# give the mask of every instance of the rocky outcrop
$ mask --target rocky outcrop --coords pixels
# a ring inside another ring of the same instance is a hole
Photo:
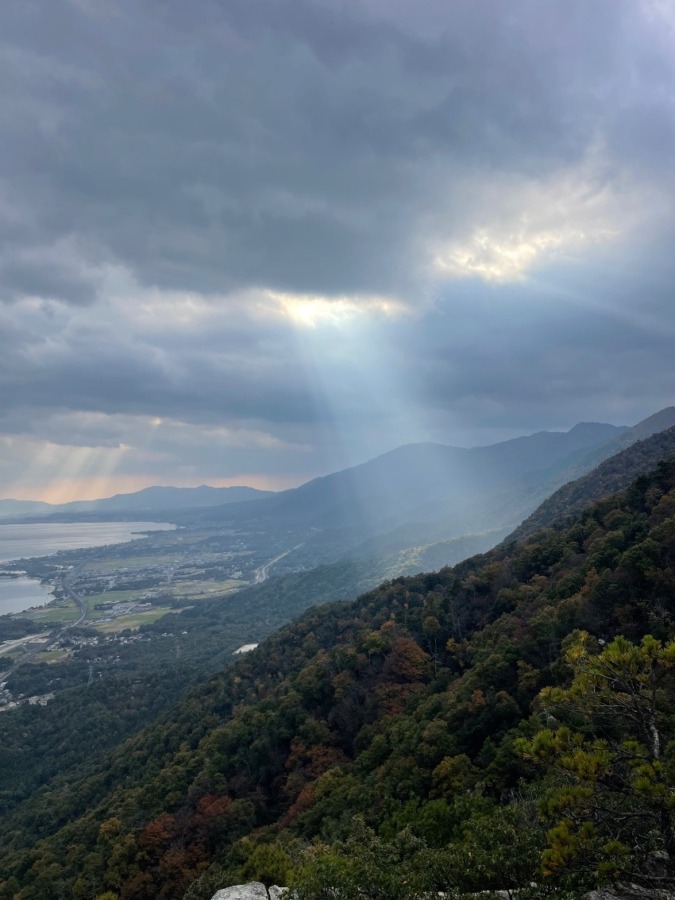
[[[584,896],[583,900],[675,900],[675,884],[672,890],[647,889],[634,884],[627,884],[590,892]],[[282,900],[287,888],[273,886],[268,889],[259,881],[246,884],[233,886],[220,890],[213,896],[212,900]],[[498,891],[490,894],[494,897],[505,898],[511,898],[513,893],[505,891]]]
[[[268,900],[268,894],[265,885],[259,882],[253,882],[247,884],[232,886],[218,891],[211,900]]]
[[[675,884],[672,890],[665,890],[650,888],[645,888],[635,884],[628,884],[624,885],[619,885],[590,892],[584,898],[584,900],[675,900]]]
[[[250,883],[233,886],[219,890],[213,897],[212,900],[281,900],[282,896],[286,892],[286,888],[281,888],[276,886],[272,886],[268,889],[265,885],[259,882],[252,882]]]

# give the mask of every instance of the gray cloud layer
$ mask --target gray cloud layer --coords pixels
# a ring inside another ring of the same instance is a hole
[[[114,463],[119,473],[151,480],[272,473],[298,478],[407,440],[482,441],[520,429],[566,426],[583,417],[630,421],[672,401],[675,97],[674,16],[671,4],[636,0],[486,2],[267,0],[164,1],[42,0],[0,8],[0,117],[0,433],[6,437],[2,494],[27,483],[26,459],[49,445],[124,449]]]

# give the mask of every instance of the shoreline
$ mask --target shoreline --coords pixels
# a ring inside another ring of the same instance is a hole
[[[0,523],[0,548],[3,544],[3,532],[6,528],[11,537],[4,544],[19,550],[18,555],[0,560],[0,618],[23,615],[35,609],[43,609],[49,606],[57,599],[55,592],[58,587],[58,573],[48,578],[40,578],[30,574],[30,564],[27,570],[24,564],[56,557],[63,553],[70,554],[129,544],[141,540],[153,533],[178,530],[174,523],[148,522],[136,522],[121,523],[113,521],[93,523],[29,523],[14,524]],[[28,542],[16,539],[16,529],[32,526],[34,534]],[[21,553],[21,549],[38,550],[41,542],[48,552]],[[27,590],[24,603],[16,594],[24,584]],[[91,542],[92,530],[100,533],[101,542]],[[86,531],[90,536],[79,543],[78,538]],[[5,610],[5,604],[12,607]],[[92,529],[91,525],[100,527]]]

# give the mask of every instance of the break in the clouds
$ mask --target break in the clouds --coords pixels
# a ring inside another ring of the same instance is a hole
[[[543,427],[569,427],[581,418],[631,422],[673,401],[675,186],[675,7],[670,0],[517,0],[511,3],[465,0],[204,0],[196,5],[173,0],[39,0],[0,8],[0,385],[0,496],[89,495],[152,483],[291,483],[408,441],[484,442]]]

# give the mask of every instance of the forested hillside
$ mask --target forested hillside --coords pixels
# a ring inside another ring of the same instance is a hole
[[[140,642],[97,648],[95,656],[85,647],[56,667],[47,663],[26,663],[3,678],[15,694],[34,695],[56,692],[55,698],[45,707],[24,705],[0,717],[0,816],[5,816],[50,779],[73,778],[78,771],[89,771],[104,759],[103,754],[132,735],[178,701],[190,684],[233,662],[233,652],[243,644],[259,642],[316,603],[355,596],[388,577],[394,560],[354,560],[289,575],[244,589],[228,597],[208,600],[163,617],[159,622],[142,626],[138,634]],[[23,619],[2,623],[5,635],[22,634]]]
[[[637,442],[601,463],[592,472],[562,486],[538,507],[506,540],[518,540],[538,530],[578,514],[594,501],[626,488],[637,477],[650,471],[662,460],[675,455],[675,425]]]
[[[197,688],[168,715],[114,752],[105,767],[44,787],[10,819],[3,833],[2,898],[121,898],[209,898],[217,887],[254,877],[292,882],[303,897],[352,896],[355,884],[368,896],[388,896],[411,897],[423,890],[468,891],[538,884],[531,896],[575,896],[581,888],[623,875],[664,883],[674,872],[654,870],[653,851],[674,851],[675,773],[675,684],[675,462],[635,482],[625,494],[603,499],[570,525],[544,532],[433,574],[396,579],[354,601],[311,610],[236,665]]]

